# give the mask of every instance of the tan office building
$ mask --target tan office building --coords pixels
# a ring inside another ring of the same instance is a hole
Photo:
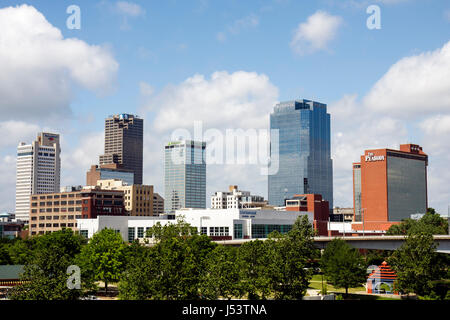
[[[154,193],[153,196],[153,211],[154,215],[160,215],[164,213],[164,198],[159,195],[158,193]]]
[[[126,185],[122,180],[118,179],[109,179],[107,180],[101,180],[97,181],[97,186],[103,189],[110,190],[120,190],[124,192],[125,209],[130,216],[150,216],[159,215],[154,212],[154,199],[153,186],[149,185]]]
[[[63,228],[70,228],[77,231],[77,219],[95,219],[98,215],[119,216],[126,215],[124,204],[124,192],[119,190],[102,190],[99,188],[88,188],[75,191],[34,195],[30,195],[30,235],[37,235],[60,230]]]

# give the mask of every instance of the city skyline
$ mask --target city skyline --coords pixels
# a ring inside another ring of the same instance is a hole
[[[0,36],[8,50],[1,50],[0,66],[12,87],[0,79],[0,91],[3,97],[0,108],[6,116],[0,123],[5,138],[1,141],[0,172],[7,182],[0,189],[1,211],[14,211],[16,148],[19,141],[31,141],[39,131],[56,132],[61,135],[61,186],[84,184],[86,172],[102,153],[104,135],[102,125],[107,115],[123,113],[138,114],[147,121],[144,131],[144,183],[154,185],[156,192],[163,193],[163,174],[162,145],[176,128],[191,128],[196,120],[204,121],[207,127],[222,130],[229,128],[267,128],[269,112],[277,102],[301,98],[320,101],[328,105],[331,116],[332,150],[335,206],[352,207],[352,165],[367,148],[396,148],[405,143],[418,143],[429,155],[429,205],[446,215],[450,192],[445,184],[450,175],[446,167],[450,137],[449,124],[450,114],[449,83],[450,47],[448,33],[450,22],[445,14],[450,7],[443,1],[433,1],[434,7],[413,0],[398,2],[372,1],[381,7],[381,30],[369,30],[366,25],[368,1],[320,1],[304,4],[288,1],[262,1],[250,4],[208,3],[202,7],[199,2],[160,4],[128,1],[135,10],[119,10],[118,1],[79,2],[83,20],[79,31],[66,28],[68,2],[33,1],[33,6],[6,8],[20,4],[16,1],[3,1],[0,10],[0,26],[11,31]],[[207,196],[233,183],[267,198],[267,178],[259,173],[259,167],[248,165],[213,165],[208,167]],[[319,33],[312,39],[306,31],[314,29],[315,21],[328,22],[334,32]],[[62,48],[73,55],[46,56],[46,48]],[[26,50],[36,53],[31,61],[14,39],[19,38],[29,45]],[[96,61],[94,72],[86,72],[84,63]],[[45,35],[38,43],[32,30],[40,30]],[[14,86],[27,94],[11,90]],[[196,30],[210,30],[199,35]]]

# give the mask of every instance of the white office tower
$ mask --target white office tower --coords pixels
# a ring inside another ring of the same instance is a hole
[[[42,132],[37,135],[37,140],[29,144],[22,142],[18,145],[17,152],[16,191],[16,219],[28,222],[30,209],[30,195],[35,194],[41,194],[59,192],[60,188],[60,147],[58,134],[46,133]]]

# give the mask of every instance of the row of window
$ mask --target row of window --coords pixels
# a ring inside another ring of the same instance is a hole
[[[83,203],[83,204],[88,204],[88,200],[79,200],[74,201],[72,200],[70,201],[56,201],[50,202],[52,201],[44,202],[39,202],[39,206],[49,206],[70,205],[79,205]],[[38,206],[38,202],[34,202],[30,205],[33,207],[37,207]]]
[[[81,194],[77,194],[72,193],[68,194],[64,194],[58,195],[60,194],[50,195],[45,195],[39,196],[39,198],[40,200],[45,199],[52,199],[67,198],[67,197],[71,198],[78,197],[76,198],[81,197]],[[38,200],[38,196],[34,196],[33,195],[32,200]]]
[[[71,215],[65,216],[67,215],[64,215],[60,216],[39,216],[39,219],[40,220],[65,220],[66,218],[69,220],[73,220],[75,216],[76,219],[81,219],[82,217],[82,215],[78,215],[74,216],[75,215]],[[31,221],[36,221],[38,218],[38,217],[34,216],[32,216],[31,219]]]
[[[39,213],[52,212],[56,212],[54,213],[61,212],[80,212],[82,211],[82,207],[70,207],[68,208],[41,208],[39,209]],[[36,213],[38,212],[37,209],[31,209],[31,213]],[[89,208],[88,207],[84,207],[84,211],[88,211]]]
[[[57,228],[61,227],[62,228],[67,228],[65,227],[71,228],[76,227],[76,223],[45,223],[47,224],[42,223],[38,225],[39,228],[49,228],[54,227],[52,228]],[[31,228],[33,229],[37,228],[37,225],[38,224],[31,224]]]

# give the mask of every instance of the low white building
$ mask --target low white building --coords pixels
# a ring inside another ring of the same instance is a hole
[[[209,236],[214,240],[254,239],[265,238],[275,229],[281,233],[286,233],[290,230],[298,217],[304,215],[308,216],[309,223],[313,224],[313,213],[309,212],[283,211],[253,209],[185,209],[181,210],[177,210],[175,216],[177,218],[181,217],[200,232]],[[115,216],[99,216],[95,219],[78,219],[77,224],[81,234],[89,238],[95,233],[105,228],[109,228],[115,230],[122,235],[122,238],[127,241],[132,241],[135,239],[144,239],[147,230],[159,222],[163,225],[170,223],[176,223],[176,220],[159,217]]]
[[[248,209],[208,209],[204,210],[190,209],[185,209],[176,211],[177,216],[183,215],[186,222],[198,228],[201,234],[205,234],[217,240],[251,239],[266,238],[272,231],[276,230],[282,233],[287,233],[292,227],[298,217],[303,215],[307,215],[311,225],[313,220],[313,214],[309,212],[282,211],[270,210]]]
[[[107,228],[112,229],[121,234],[123,239],[130,242],[136,239],[144,239],[147,230],[158,222],[162,225],[169,223],[173,223],[176,221],[165,218],[151,216],[99,216],[94,219],[77,219],[77,225],[80,232],[84,237],[90,238],[100,230]]]
[[[211,209],[228,209],[233,208],[237,209],[246,208],[263,207],[267,205],[267,201],[264,201],[264,197],[255,195],[251,195],[250,191],[244,191],[238,190],[238,186],[234,185],[229,186],[229,191],[220,191],[216,192],[211,198]]]

